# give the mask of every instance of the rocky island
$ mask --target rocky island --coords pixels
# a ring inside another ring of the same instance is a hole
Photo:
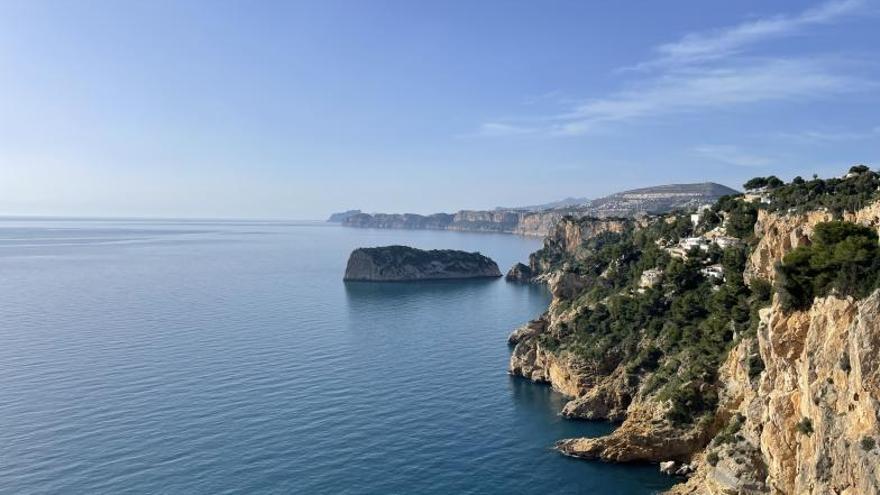
[[[352,252],[349,258],[344,278],[345,281],[395,282],[446,279],[491,278],[502,277],[497,264],[489,258],[479,253],[453,250],[422,250],[405,246],[394,245],[390,246],[357,249]]]
[[[676,494],[880,494],[880,243],[880,174],[858,165],[842,177],[784,182],[774,177],[754,179],[745,184],[746,194],[724,197],[699,214],[683,211],[632,219],[617,219],[567,216],[561,219],[526,265],[516,265],[510,279],[546,283],[553,297],[547,312],[512,333],[507,342],[514,347],[508,369],[512,374],[548,384],[571,398],[561,411],[565,417],[623,423],[606,437],[560,439],[555,448],[567,456],[615,462],[653,462],[682,481],[669,492]]]

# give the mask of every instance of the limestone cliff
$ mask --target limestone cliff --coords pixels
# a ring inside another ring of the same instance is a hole
[[[364,228],[421,229],[506,233],[533,236],[545,236],[552,232],[557,222],[566,215],[581,217],[604,218],[622,217],[635,218],[650,214],[664,213],[679,209],[693,208],[714,202],[724,195],[735,194],[736,190],[714,183],[664,185],[616,193],[590,201],[582,198],[578,200],[571,199],[537,206],[514,208],[497,208],[493,210],[461,210],[453,214],[439,213],[430,215],[408,214],[361,213],[359,210],[333,216],[331,221],[341,221],[342,226]]]
[[[564,258],[561,254],[565,254],[575,259],[579,256],[578,247],[584,243],[604,233],[619,233],[638,224],[636,220],[620,218],[610,218],[576,217],[568,215],[561,218],[544,238],[543,245],[540,250],[530,255],[529,260],[528,271],[519,268],[518,272],[527,273],[532,277],[549,275],[560,261]]]
[[[740,418],[739,437],[724,445],[712,445],[706,450],[713,463],[703,461],[697,475],[686,484],[676,488],[673,493],[778,493],[847,494],[880,493],[880,451],[874,446],[880,438],[880,290],[862,301],[834,296],[816,299],[809,309],[787,314],[778,303],[762,311],[754,351],[763,364],[763,371],[753,379],[743,372],[730,374],[725,383],[733,391],[725,405]],[[809,243],[815,225],[832,218],[826,210],[797,214],[760,213],[756,227],[759,241],[749,261],[747,272],[751,277],[774,278],[773,266],[795,247]],[[877,228],[880,201],[853,212],[844,212],[842,219]],[[747,359],[740,353],[731,353],[727,367],[745,369]]]
[[[760,209],[755,227],[756,245],[752,251],[745,275],[747,280],[762,278],[772,281],[775,277],[774,268],[775,264],[781,261],[784,254],[801,245],[809,244],[809,239],[816,225],[833,219],[834,215],[826,209],[820,209],[804,212],[774,212]],[[863,208],[850,212],[844,212],[838,216],[843,220],[877,228],[880,227],[880,202],[874,202]]]
[[[596,335],[591,326],[603,321],[600,315],[615,315],[615,307],[623,304],[631,312],[657,302],[685,311],[695,299],[663,274],[657,288],[636,288],[636,276],[662,262],[674,267],[675,261],[648,262],[619,239],[638,239],[640,229],[653,235],[641,247],[672,245],[676,236],[693,235],[684,228],[673,234],[663,224],[673,225],[676,219],[606,220],[564,218],[546,237],[543,249],[531,256],[528,271],[534,279],[545,281],[554,297],[546,314],[515,331],[509,340],[513,348],[509,369],[512,374],[547,383],[571,398],[561,413],[567,417],[623,421],[619,428],[605,437],[561,439],[556,449],[569,456],[610,461],[676,461],[673,471],[688,476],[670,492],[678,494],[872,494],[880,492],[880,289],[860,300],[835,293],[817,298],[805,309],[784,308],[775,294],[770,305],[752,304],[751,318],[737,320],[737,310],[720,315],[733,318],[728,326],[713,323],[713,314],[697,325],[721,340],[713,371],[682,375],[674,366],[685,367],[701,353],[668,342],[687,334],[661,323],[656,329],[650,318],[630,318],[643,326],[621,330],[609,325],[615,336]],[[833,213],[824,207],[792,211],[772,206],[758,210],[750,250],[740,270],[740,281],[776,280],[776,265],[796,247],[809,245],[817,225],[835,218],[880,228],[880,200],[856,209]],[[710,306],[724,300],[734,274],[725,271],[725,280],[699,286],[714,293]],[[693,407],[693,417],[683,421],[675,403],[683,396]]]

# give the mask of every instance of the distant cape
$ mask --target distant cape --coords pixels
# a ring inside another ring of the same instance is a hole
[[[737,190],[712,182],[704,183],[672,184],[628,190],[593,200],[582,198],[570,198],[545,204],[516,208],[497,208],[493,210],[461,210],[455,213],[438,213],[427,215],[409,213],[399,214],[377,213],[370,214],[355,210],[332,214],[328,221],[338,222],[347,227],[366,228],[434,230],[507,233],[536,236],[545,236],[560,218],[566,215],[601,217],[634,217],[647,214],[664,213],[679,209],[691,209],[714,202],[724,195],[738,194]]]

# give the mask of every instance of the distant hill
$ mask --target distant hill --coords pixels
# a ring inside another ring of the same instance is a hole
[[[636,189],[613,194],[599,199],[571,198],[529,207],[509,208],[498,208],[494,210],[461,210],[455,213],[438,213],[430,215],[406,214],[365,213],[355,210],[331,216],[331,221],[339,215],[344,215],[341,221],[343,226],[363,228],[416,229],[509,233],[542,236],[546,235],[559,219],[566,215],[598,217],[632,217],[656,213],[663,213],[678,209],[692,209],[702,205],[714,203],[720,197],[739,192],[728,187],[714,183],[697,183],[693,184],[674,184]]]
[[[676,209],[694,208],[703,204],[712,203],[722,196],[739,193],[738,191],[720,184],[708,182],[706,183],[676,184],[664,185],[635,189],[617,193],[594,200],[578,210],[584,215],[602,217],[616,216],[627,217],[642,214],[667,212]]]
[[[553,209],[574,207],[584,205],[589,203],[591,199],[584,197],[581,198],[570,197],[560,200],[541,204],[518,207],[496,207],[495,210],[498,211],[520,210],[527,211],[539,211]]]

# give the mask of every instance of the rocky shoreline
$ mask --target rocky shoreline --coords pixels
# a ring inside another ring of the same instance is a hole
[[[566,217],[548,234],[541,251],[530,256],[529,264],[515,265],[507,275],[509,281],[546,283],[554,298],[544,315],[514,330],[507,340],[512,349],[508,370],[511,374],[550,385],[569,399],[560,413],[569,418],[622,422],[618,429],[603,437],[560,439],[555,446],[562,455],[591,460],[658,463],[663,471],[683,478],[669,494],[847,494],[880,493],[880,322],[880,289],[863,300],[834,295],[818,298],[806,309],[794,311],[784,309],[777,298],[754,315],[754,330],[730,335],[731,346],[722,357],[714,376],[705,377],[703,383],[684,383],[695,394],[710,394],[718,399],[691,421],[670,420],[674,402],[656,388],[657,380],[667,380],[658,364],[638,365],[610,353],[592,359],[573,351],[581,318],[605,303],[590,302],[583,294],[597,287],[607,287],[613,265],[596,277],[571,265],[590,260],[583,257],[585,246],[601,246],[603,236],[641,230],[655,222],[675,222],[671,217],[648,220],[578,218]],[[754,243],[741,276],[750,285],[774,278],[774,267],[796,246],[809,244],[815,225],[833,218],[829,211],[779,212],[760,210],[754,226]],[[842,215],[844,220],[876,228],[880,227],[880,200]],[[649,354],[654,342],[645,335],[632,344],[637,355]]]

